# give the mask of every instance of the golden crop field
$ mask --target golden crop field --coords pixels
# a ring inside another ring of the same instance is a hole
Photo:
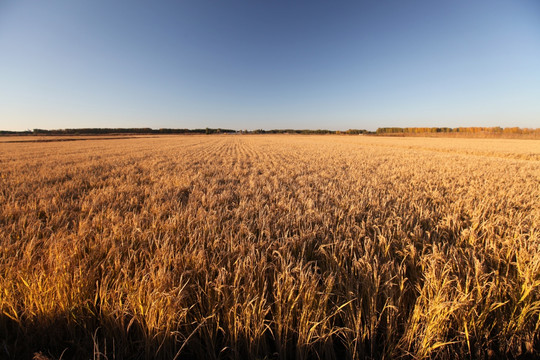
[[[229,359],[342,359],[428,359],[540,357],[540,140],[397,138],[361,136],[215,135],[209,136],[163,136],[59,142],[0,142],[0,358],[79,359]]]

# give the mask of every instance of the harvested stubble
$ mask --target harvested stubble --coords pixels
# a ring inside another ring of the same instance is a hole
[[[67,358],[210,358],[427,358],[540,356],[540,141],[516,140],[413,139],[331,136],[179,136],[58,143],[0,144],[0,358],[46,357]]]

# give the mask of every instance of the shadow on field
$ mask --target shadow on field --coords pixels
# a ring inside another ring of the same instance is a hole
[[[213,336],[208,336],[205,330],[195,324],[195,331],[188,335],[178,333],[174,336],[164,336],[143,331],[143,327],[135,321],[126,319],[119,321],[110,317],[102,317],[99,323],[95,318],[73,319],[73,315],[65,313],[53,316],[16,321],[4,315],[0,316],[0,359],[30,359],[34,360],[73,359],[291,359],[300,357],[305,359],[336,358],[346,358],[346,350],[338,337],[334,338],[313,348],[298,348],[294,346],[297,340],[293,337],[279,348],[270,331],[266,331],[260,339],[240,338],[235,344],[226,339],[224,332],[218,332]]]
[[[65,313],[52,316],[16,321],[4,315],[0,315],[0,359],[33,359],[37,360],[68,359],[231,359],[241,358],[245,359],[254,358],[279,359],[277,349],[270,333],[266,332],[261,339],[255,340],[241,339],[236,343],[227,342],[223,333],[218,331],[214,336],[205,336],[206,330],[196,324],[186,324],[186,332],[178,331],[175,336],[163,336],[163,332],[154,334],[150,332],[141,324],[127,318],[120,320],[102,316],[99,321],[95,318],[74,319],[72,314]],[[290,356],[280,358],[294,358],[295,350],[292,346],[286,351]],[[329,344],[328,350],[335,353],[334,345]]]
[[[279,349],[270,332],[266,331],[262,338],[257,340],[241,339],[236,343],[225,342],[224,333],[219,333],[214,337],[203,336],[205,332],[194,332],[190,335],[163,336],[143,331],[142,325],[132,321],[119,321],[109,317],[102,317],[100,324],[95,318],[88,318],[84,321],[78,321],[66,313],[55,316],[24,321],[16,321],[4,315],[0,316],[0,359],[30,359],[34,360],[73,359],[252,359],[342,359],[351,358],[339,337],[335,337],[313,348],[297,348],[293,345],[296,339],[292,338],[285,345],[286,349]],[[515,357],[493,352],[484,354],[479,357],[472,356],[471,359],[539,359],[530,353]],[[383,358],[380,354],[372,356],[365,354],[358,357],[373,359]],[[404,355],[404,359],[415,358]]]
[[[0,317],[0,337],[3,341],[0,345],[0,359],[120,359],[173,358],[176,353],[171,355],[172,351],[178,351],[183,343],[172,337],[165,338],[143,333],[141,326],[133,321],[119,321],[110,317],[100,316],[100,321],[89,316],[81,319],[75,319],[73,314],[64,313],[53,316],[36,318],[16,321],[4,315]],[[187,355],[187,345],[179,358],[192,358]]]

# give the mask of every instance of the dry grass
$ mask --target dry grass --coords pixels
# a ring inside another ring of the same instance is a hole
[[[540,355],[540,141],[391,138],[277,135],[273,136],[179,136],[57,143],[3,143],[0,151],[0,358],[120,359],[125,358],[267,358],[271,359],[344,358],[409,358],[413,359],[490,358]]]

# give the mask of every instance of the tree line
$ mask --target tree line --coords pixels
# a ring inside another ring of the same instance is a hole
[[[219,128],[201,128],[197,129],[163,128],[158,129],[146,128],[79,128],[46,130],[44,129],[37,129],[22,131],[14,131],[0,130],[0,135],[87,135],[136,134],[140,135],[147,134],[303,134],[314,135],[335,134],[358,135],[423,135],[438,134],[442,136],[446,134],[450,136],[459,135],[490,136],[519,136],[540,137],[540,128],[496,127],[458,127],[454,128],[446,127],[379,127],[375,132],[362,129],[350,129],[345,131],[322,129],[275,129],[267,130],[263,129],[249,130],[239,130]]]
[[[540,135],[540,128],[534,129],[530,128],[508,127],[504,128],[500,127],[455,127],[457,128],[441,127],[383,127],[377,129],[376,134],[409,134],[450,133],[473,134],[500,135],[506,134],[511,135]]]
[[[278,129],[266,130],[262,129],[252,130],[238,130],[218,128],[190,129],[160,128],[161,129],[143,128],[74,128],[72,129],[57,129],[51,130],[41,129],[37,129],[22,131],[10,131],[0,130],[0,135],[90,135],[125,134],[348,134],[352,135],[361,134],[374,134],[368,130],[358,129],[351,129],[344,131],[339,131],[323,129],[312,130],[308,129],[296,130],[298,129]]]

